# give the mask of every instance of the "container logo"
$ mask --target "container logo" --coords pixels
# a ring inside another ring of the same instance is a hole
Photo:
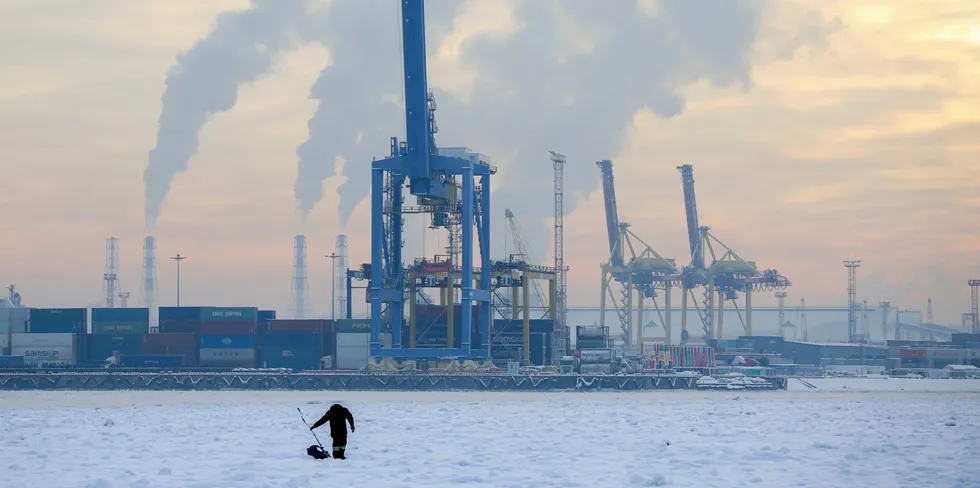
[[[211,354],[216,357],[236,357],[241,355],[242,354],[238,351],[215,351]]]
[[[231,338],[227,337],[223,337],[221,341],[223,345],[227,346],[231,345],[232,341]]]
[[[242,311],[213,311],[211,314],[212,317],[243,317],[244,315]]]
[[[56,359],[60,354],[60,352],[56,350],[30,350],[24,352],[24,358],[45,358]]]
[[[294,357],[294,354],[289,350],[283,350],[282,353],[282,357],[286,358],[290,357]]]

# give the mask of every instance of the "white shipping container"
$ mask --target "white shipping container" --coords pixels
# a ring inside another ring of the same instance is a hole
[[[337,351],[335,364],[337,369],[361,369],[367,365],[370,353],[370,334],[360,333],[336,333],[336,351]]]
[[[599,363],[595,364],[582,364],[580,367],[581,374],[611,374],[612,370],[612,366],[611,363]]]
[[[580,361],[585,362],[612,362],[614,357],[613,350],[609,349],[582,349],[579,354]]]
[[[75,363],[75,350],[73,346],[69,347],[61,346],[15,346],[11,348],[11,356],[23,356],[25,364],[36,367],[56,367],[73,366]]]
[[[201,348],[199,356],[201,362],[216,361],[250,361],[255,360],[256,352],[255,348],[223,348],[217,349]]]
[[[11,347],[44,347],[48,346],[59,347],[69,347],[74,348],[76,335],[71,333],[19,333],[11,335]]]

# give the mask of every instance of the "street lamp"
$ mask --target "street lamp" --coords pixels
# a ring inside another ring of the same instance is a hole
[[[324,256],[331,259],[331,320],[335,322],[335,305],[336,301],[335,296],[335,288],[336,282],[335,278],[336,264],[336,258],[342,257],[334,252],[329,255]]]
[[[179,308],[180,290],[180,261],[187,258],[186,256],[181,256],[179,253],[175,256],[169,258],[176,260],[177,282],[177,305]]]

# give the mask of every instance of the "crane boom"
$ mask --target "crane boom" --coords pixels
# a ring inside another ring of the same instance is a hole
[[[685,204],[686,216],[691,257],[691,265],[696,269],[703,269],[704,265],[703,254],[700,248],[701,238],[699,230],[694,183],[693,168],[691,164],[678,166],[677,169],[682,173],[683,192]]]
[[[538,262],[536,258],[524,242],[520,228],[515,216],[511,209],[505,209],[505,217],[511,232],[513,243],[518,253],[524,256],[526,262],[530,263],[534,263]],[[540,305],[543,306],[548,302],[545,299],[545,295],[537,280],[529,280],[534,293]]]
[[[619,226],[620,228],[612,167],[612,163],[609,159],[596,162],[601,171],[601,175],[605,208],[608,239],[612,265],[616,267],[623,267],[623,260],[622,249],[619,243]]]

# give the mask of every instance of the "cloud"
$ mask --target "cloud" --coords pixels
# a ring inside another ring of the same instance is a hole
[[[519,207],[534,248],[543,249],[547,232],[540,230],[552,213],[552,168],[547,151],[555,150],[569,157],[565,172],[566,214],[573,211],[578,200],[598,187],[597,159],[615,158],[622,149],[625,133],[637,111],[648,106],[660,117],[674,117],[685,111],[683,88],[704,79],[714,86],[751,87],[751,54],[763,15],[763,4],[753,1],[661,1],[652,9],[640,9],[631,2],[551,1],[508,2],[482,16],[472,14],[488,7],[477,0],[462,5],[443,42],[430,38],[430,59],[447,78],[443,82],[430,75],[430,85],[437,98],[438,143],[442,146],[465,146],[490,156],[500,169],[494,187],[494,214],[501,215],[504,207]],[[388,145],[382,134],[391,130],[399,108],[383,97],[399,88],[398,60],[387,62],[398,33],[369,19],[359,20],[356,12],[363,8],[342,4],[345,10],[335,12],[342,21],[329,41],[338,61],[324,71],[314,90],[322,105],[310,123],[310,138],[299,150],[302,176],[296,180],[301,212],[307,212],[321,199],[320,181],[332,175],[332,156],[341,153],[348,161],[344,171],[347,181],[340,187],[342,223],[368,191],[370,155],[384,156]],[[434,4],[444,17],[455,11],[444,4]],[[379,34],[350,40],[366,28]],[[426,25],[440,25],[440,19],[429,17]],[[358,133],[369,143],[355,143]],[[795,46],[806,40],[792,39]],[[356,108],[342,110],[347,103]],[[387,12],[374,18],[388,18]]]

